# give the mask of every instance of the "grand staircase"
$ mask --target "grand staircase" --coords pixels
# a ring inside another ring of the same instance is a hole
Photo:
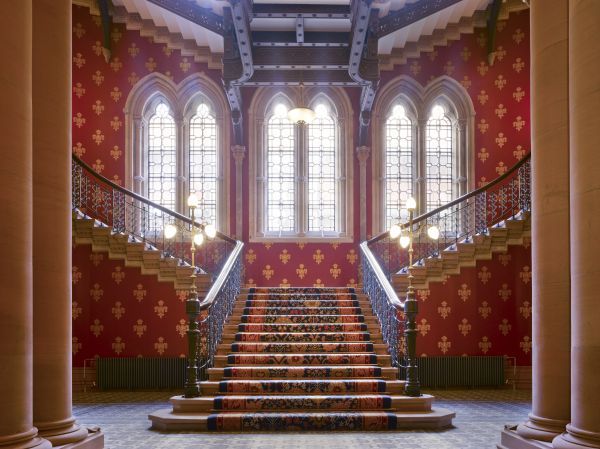
[[[383,343],[377,318],[373,315],[367,297],[347,288],[254,288],[243,292],[237,298],[232,315],[225,326],[223,339],[216,354],[213,368],[208,369],[208,380],[200,384],[201,396],[196,398],[172,397],[172,409],[161,410],[149,415],[153,428],[165,430],[238,431],[353,430],[392,430],[402,428],[436,428],[450,425],[455,413],[442,409],[432,409],[432,396],[409,397],[403,395],[404,381],[398,381],[398,369],[391,366],[387,346]]]

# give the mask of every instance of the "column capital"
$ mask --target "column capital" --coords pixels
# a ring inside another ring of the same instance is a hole
[[[235,160],[238,164],[243,162],[246,152],[246,147],[242,145],[232,145],[231,150],[232,154]]]
[[[370,154],[371,150],[371,148],[367,146],[360,146],[356,148],[356,153],[360,163],[362,165],[366,164],[366,162]]]

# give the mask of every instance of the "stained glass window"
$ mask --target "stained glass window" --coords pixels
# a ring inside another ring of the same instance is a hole
[[[217,225],[217,175],[218,171],[217,150],[217,130],[215,118],[209,106],[205,103],[200,103],[190,120],[189,127],[189,191],[197,194],[200,199],[199,217],[203,222]]]
[[[148,124],[147,174],[148,198],[152,201],[172,210],[176,209],[176,161],[177,155],[175,122],[171,114],[169,106],[161,101],[156,107],[154,113],[150,118]]]
[[[384,204],[385,210],[386,230],[393,224],[407,220],[406,202],[409,197],[413,195],[413,145],[412,122],[406,115],[403,105],[395,105],[385,125],[385,195]]]
[[[446,114],[444,107],[438,104],[433,106],[426,127],[426,184],[427,188],[426,197],[426,207],[427,211],[432,210],[453,200],[453,153],[452,149],[453,143],[452,123]]]

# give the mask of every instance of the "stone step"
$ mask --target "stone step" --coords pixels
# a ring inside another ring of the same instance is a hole
[[[238,394],[255,395],[302,395],[323,394],[332,395],[385,393],[394,394],[402,394],[405,385],[404,381],[367,378],[369,379],[271,379],[267,380],[237,379],[231,379],[214,382],[202,382],[200,386],[202,395]]]
[[[373,337],[369,332],[359,332],[339,333],[335,332],[317,333],[251,333],[242,332],[240,333],[223,335],[222,343],[229,343],[233,341],[244,342],[343,342],[357,342],[361,341],[366,342],[372,341]]]
[[[270,324],[302,324],[306,323],[310,324],[317,323],[377,323],[377,318],[374,316],[365,316],[356,314],[354,315],[242,315],[240,318],[240,322],[249,324],[253,323]],[[235,321],[235,317],[232,317],[232,321]]]
[[[224,367],[230,365],[272,365],[276,366],[297,365],[355,365],[376,364],[380,366],[391,366],[391,357],[386,354],[379,355],[366,353],[347,353],[343,354],[309,353],[288,354],[266,353],[255,354],[249,353],[237,353],[225,355],[216,355],[214,358],[214,367]]]
[[[271,307],[267,308],[253,307],[247,307],[235,308],[233,312],[234,316],[238,314],[247,315],[291,315],[295,316],[300,315],[362,315],[362,310],[358,307],[297,307]]]
[[[367,377],[388,379],[389,380],[397,380],[398,374],[398,369],[394,367],[387,367],[363,365],[348,366],[348,365],[314,365],[310,366],[252,366],[209,368],[208,371],[209,381],[215,381],[227,378],[260,379],[311,378],[320,378],[324,379],[333,378],[362,378]]]
[[[328,353],[366,353],[387,354],[387,345],[381,344],[374,344],[370,342],[235,342],[230,344],[222,344],[218,345],[217,354],[242,353]]]

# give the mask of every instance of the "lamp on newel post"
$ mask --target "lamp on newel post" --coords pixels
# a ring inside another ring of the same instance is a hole
[[[404,301],[405,324],[404,332],[406,343],[406,374],[405,395],[413,397],[417,397],[421,395],[418,373],[418,367],[416,363],[416,340],[417,334],[416,321],[416,317],[418,313],[418,302],[415,296],[415,292],[413,284],[413,257],[414,251],[413,247],[414,233],[413,225],[414,215],[417,206],[415,198],[409,197],[406,203],[406,207],[409,214],[409,219],[408,226],[404,225],[393,225],[390,229],[390,237],[394,239],[399,237],[399,243],[402,248],[408,248],[409,263],[407,268],[408,276],[408,284],[405,302]],[[430,238],[436,240],[439,238],[439,230],[436,226],[432,226],[427,229],[427,233]],[[420,232],[422,227],[420,225],[416,232]],[[404,232],[403,228],[408,228]]]

